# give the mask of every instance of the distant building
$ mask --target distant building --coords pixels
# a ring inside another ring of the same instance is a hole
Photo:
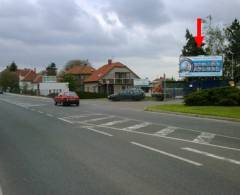
[[[134,87],[136,88],[140,88],[141,89],[146,93],[148,93],[150,89],[150,80],[147,78],[143,79],[134,79]]]
[[[24,68],[26,69],[19,69],[16,71],[18,76],[19,76],[19,84],[20,92],[24,90],[25,91],[30,91],[37,90],[37,85],[40,81],[41,83],[41,75],[37,74],[35,68],[34,70]]]
[[[70,74],[70,75],[74,76],[75,79],[77,83],[80,90],[80,91],[84,91],[84,81],[90,77],[93,73],[96,70],[93,67],[87,64],[83,64],[83,65],[74,66],[67,70],[66,69],[66,74]]]
[[[119,62],[112,62],[112,60],[108,60],[108,64],[104,65],[95,71],[94,71],[90,77],[85,80],[85,89],[83,89],[87,92],[93,92],[98,93],[111,94],[116,93],[124,89],[131,88],[134,86],[134,79],[139,79],[140,77],[131,70],[125,65]]]
[[[57,82],[57,80],[56,76],[42,76],[41,74],[37,74],[35,68],[34,70],[30,69],[20,69],[16,71],[19,77],[19,83],[20,93],[25,93],[32,92],[38,95],[41,95],[46,96],[52,94],[56,94],[63,91],[69,91],[68,84],[69,83],[61,83]]]
[[[51,94],[57,94],[64,91],[69,91],[68,83],[61,82],[57,82],[57,80],[56,76],[43,76],[42,78],[42,82],[39,83],[39,88],[38,86],[39,93],[40,95],[47,96]]]

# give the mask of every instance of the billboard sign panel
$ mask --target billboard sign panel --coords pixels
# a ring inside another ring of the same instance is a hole
[[[179,77],[218,77],[222,76],[223,72],[223,57],[221,56],[195,56],[193,57],[180,57],[179,68]]]

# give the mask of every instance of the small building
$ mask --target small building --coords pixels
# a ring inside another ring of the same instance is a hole
[[[150,89],[150,80],[147,78],[143,79],[134,79],[134,87],[136,88],[140,88],[141,89],[146,93],[148,93]]]
[[[69,74],[73,76],[77,83],[80,90],[80,91],[84,91],[84,81],[90,77],[95,70],[91,65],[87,64],[83,64],[83,65],[74,66],[70,68],[67,71],[66,69],[66,74]]]
[[[92,74],[89,78],[85,80],[85,92],[91,92],[107,94],[112,94],[128,88],[132,88],[134,85],[134,79],[140,79],[140,77],[136,74],[127,66],[119,62],[112,62],[112,60],[108,60],[108,64],[106,64],[102,66],[98,69],[92,73]]]
[[[39,80],[41,77],[41,75],[37,74],[35,68],[34,70],[24,68],[26,69],[19,69],[16,71],[19,78],[19,84],[20,92],[27,91],[33,91],[37,89],[37,84]]]
[[[64,91],[69,91],[68,83],[64,82],[57,82],[57,80],[56,76],[42,76],[42,82],[40,82],[38,86],[38,90],[40,95],[47,96],[53,94],[57,94]]]
[[[63,91],[69,91],[68,84],[69,83],[63,83],[57,82],[57,80],[56,76],[42,76],[41,74],[37,74],[35,68],[34,70],[30,69],[20,69],[16,71],[19,77],[19,83],[20,93],[34,94],[39,95],[47,96],[51,94],[56,94]]]

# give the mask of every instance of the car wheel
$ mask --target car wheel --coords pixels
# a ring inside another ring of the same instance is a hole
[[[57,106],[58,104],[55,100],[55,104],[53,105]]]
[[[76,102],[76,106],[79,106],[79,101],[77,104]]]

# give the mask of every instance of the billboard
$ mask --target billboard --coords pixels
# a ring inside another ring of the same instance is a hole
[[[222,76],[223,72],[223,57],[221,56],[195,56],[193,57],[180,57],[179,66],[179,77],[217,77]]]

